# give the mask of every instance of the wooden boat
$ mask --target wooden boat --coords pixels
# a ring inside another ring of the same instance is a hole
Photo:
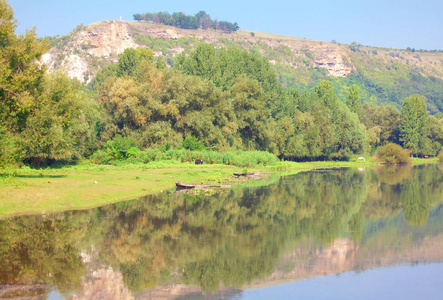
[[[182,183],[178,181],[176,183],[176,187],[180,189],[190,189],[195,188],[198,186],[195,184],[190,184]]]
[[[256,176],[260,175],[260,172],[247,172],[243,173],[233,173],[233,175],[238,177],[241,176]]]
[[[176,184],[176,188],[179,189],[187,189],[198,188],[202,189],[209,188],[231,188],[231,185],[204,185],[188,184],[177,181]]]

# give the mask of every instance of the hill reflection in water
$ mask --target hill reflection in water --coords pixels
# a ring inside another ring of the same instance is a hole
[[[31,295],[46,298],[54,287],[61,296],[77,299],[110,298],[119,299],[146,298],[174,299],[205,295],[217,298],[241,297],[241,290],[301,280],[308,278],[352,271],[358,272],[383,266],[437,262],[443,259],[443,179],[440,165],[418,166],[385,167],[308,172],[254,183],[254,187],[236,187],[232,189],[208,192],[203,190],[184,194],[165,193],[85,211],[74,211],[51,215],[20,217],[0,221],[1,234],[0,241],[0,297],[19,295]]]

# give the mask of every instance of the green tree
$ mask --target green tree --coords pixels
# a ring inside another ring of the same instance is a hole
[[[330,112],[330,113],[324,117],[331,119],[332,123],[336,124],[339,120],[338,121],[339,115],[339,101],[337,97],[334,93],[334,88],[331,81],[327,80],[322,80],[319,85],[318,85],[313,89],[313,93],[316,94],[321,102]]]
[[[75,158],[79,158],[88,153],[87,150],[94,148],[95,134],[95,124],[98,119],[97,111],[98,107],[81,89],[80,83],[67,77],[64,73],[47,74],[42,85],[43,92],[32,106],[32,112],[28,116],[19,135],[19,144],[24,153],[25,158],[31,161],[32,164],[38,166],[42,162],[49,160],[70,160]]]
[[[16,27],[16,22],[13,16],[12,10],[5,0],[0,0],[0,39],[0,135],[7,141],[0,146],[1,161],[7,161],[4,156],[12,156],[17,160],[26,159],[37,165],[46,160],[73,159],[85,154],[86,149],[92,149],[95,123],[94,116],[96,111],[86,94],[82,92],[80,84],[69,79],[63,74],[45,75],[45,67],[39,64],[38,60],[47,49],[47,41],[36,39],[35,30],[28,31],[25,35],[16,36],[14,32]],[[14,149],[5,150],[5,145]]]
[[[13,11],[6,0],[0,0],[0,137],[2,141],[0,144],[0,164],[23,158],[23,151],[18,146],[20,132],[22,131],[27,118],[32,111],[33,104],[41,92],[41,85],[45,71],[44,66],[41,66],[36,62],[47,49],[48,45],[46,40],[41,40],[37,39],[34,29],[27,31],[25,35],[16,36],[15,32],[16,26],[16,21],[13,15]]]
[[[361,113],[361,107],[362,107],[360,95],[360,88],[355,84],[353,84],[348,90],[346,104],[349,107],[350,111],[356,113],[359,117]]]
[[[244,148],[250,150],[267,150],[270,141],[269,138],[269,132],[266,128],[266,125],[270,118],[269,110],[266,108],[265,103],[266,96],[260,86],[257,80],[253,80],[248,78],[244,75],[237,78],[234,84],[229,91],[230,95],[230,103],[236,115],[236,122],[238,125],[238,131],[243,141]]]
[[[350,111],[347,108],[344,104],[340,103],[339,107],[341,107],[339,114],[339,121],[336,127],[336,134],[338,137],[338,145],[337,150],[340,154],[340,156],[347,156],[351,154],[356,154],[364,152],[366,139],[366,134],[363,126],[360,122],[357,114]]]
[[[149,49],[143,48],[127,48],[119,57],[117,73],[119,77],[128,76],[135,76],[141,61],[146,60],[153,62],[153,51]]]
[[[216,51],[213,45],[204,43],[200,43],[195,50],[191,52],[190,56],[188,58],[183,52],[178,58],[178,69],[186,74],[199,76],[210,80],[216,83],[215,77],[217,68],[216,67]]]
[[[432,155],[434,156],[438,154],[441,149],[443,142],[443,125],[442,120],[438,120],[435,116],[428,116],[428,120],[429,136],[429,149],[427,149],[427,151],[426,155]]]
[[[428,117],[424,98],[418,95],[414,95],[405,99],[405,101],[402,107],[400,134],[400,140],[403,142],[404,148],[410,149],[413,155],[422,154],[426,150],[426,146],[429,141],[428,135],[429,133],[427,118]]]
[[[195,16],[198,20],[200,27],[201,28],[206,30],[206,29],[210,28],[212,22],[209,15],[204,11],[199,11]]]
[[[119,78],[111,77],[101,85],[96,97],[103,110],[102,118],[103,130],[100,137],[106,141],[113,138],[117,134],[128,135],[131,131],[136,130],[147,123],[151,113],[150,109],[146,104],[146,99],[141,96],[136,80],[132,77],[125,77]]]
[[[373,151],[378,147],[387,143],[388,142],[399,143],[399,129],[401,117],[400,112],[396,108],[392,106],[378,105],[374,103],[365,103],[362,108],[363,112],[360,117],[361,122],[366,126],[367,132],[367,140]]]

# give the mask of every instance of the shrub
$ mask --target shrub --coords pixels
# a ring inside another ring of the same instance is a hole
[[[196,137],[192,136],[189,136],[183,141],[182,146],[183,148],[191,150],[197,150],[202,151],[206,150],[206,148],[203,143],[204,142],[199,141]]]
[[[116,135],[112,141],[107,141],[106,147],[106,153],[107,153],[109,157],[119,160],[124,159],[128,157],[127,153],[131,148],[135,148],[136,146],[136,141],[132,138],[127,137],[123,137],[120,135]]]
[[[350,161],[350,157],[348,153],[345,152],[347,151],[339,151],[334,153],[329,156],[329,159],[335,161],[344,161],[348,162]]]
[[[230,151],[223,154],[223,163],[227,165],[234,165],[242,167],[250,167],[258,165],[267,165],[275,163],[279,161],[276,155],[263,151]]]
[[[127,151],[126,153],[127,157],[136,157],[140,155],[141,154],[141,150],[140,149],[136,147],[133,147],[128,150]]]
[[[233,150],[223,153],[224,154],[214,151],[206,151],[191,150],[182,148],[178,149],[169,149],[169,150],[154,148],[149,148],[143,151],[136,147],[132,147],[127,150],[117,150],[114,143],[110,143],[105,146],[105,148],[97,151],[91,156],[91,161],[100,164],[121,164],[134,163],[132,164],[167,161],[192,162],[198,159],[202,159],[205,164],[223,164],[249,168],[248,167],[271,165],[279,161],[277,156],[271,153],[264,151],[247,151]],[[128,144],[127,146],[118,148],[127,148]]]
[[[387,164],[406,164],[411,163],[410,155],[410,151],[406,149],[404,149],[399,145],[393,143],[389,143],[384,146],[379,147],[376,152],[376,157],[381,161]]]
[[[111,160],[111,158],[106,151],[101,150],[97,150],[91,157],[91,161],[97,164],[109,164]]]

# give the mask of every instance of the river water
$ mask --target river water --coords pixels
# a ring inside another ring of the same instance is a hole
[[[85,211],[73,211],[55,214],[19,217],[0,220],[0,298],[35,299],[349,299],[440,299],[443,288],[443,166],[431,164],[427,166],[382,167],[310,171],[290,176],[253,179],[246,185],[235,186],[231,189],[189,191],[180,193],[173,191]]]

